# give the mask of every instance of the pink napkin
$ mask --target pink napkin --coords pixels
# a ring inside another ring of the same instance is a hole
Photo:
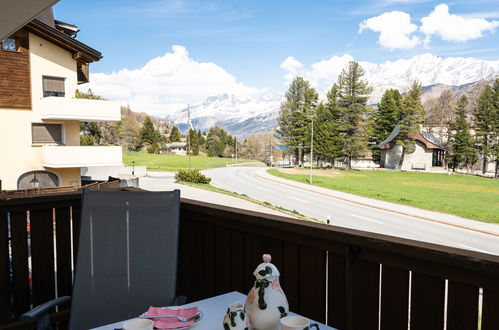
[[[186,308],[181,307],[176,309],[173,309],[154,307],[151,306],[146,313],[146,316],[177,316],[182,317],[189,318],[194,316],[198,314],[198,307],[194,307]],[[189,326],[193,324],[194,320],[183,322],[179,321],[176,317],[172,317],[170,318],[152,318],[155,328],[166,329],[172,329]]]

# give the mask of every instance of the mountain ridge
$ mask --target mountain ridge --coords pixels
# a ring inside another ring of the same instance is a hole
[[[423,102],[428,99],[439,95],[443,90],[448,89],[455,93],[457,97],[476,94],[485,83],[489,83],[499,76],[499,61],[486,61],[474,58],[450,57],[442,57],[430,54],[422,54],[409,59],[404,59],[376,64],[365,62],[359,62],[366,72],[366,79],[374,89],[369,99],[369,104],[377,104],[386,89],[396,88],[403,92],[416,79],[423,83],[424,89]],[[276,120],[280,104],[285,95],[277,93],[267,93],[254,97],[225,94],[209,97],[203,101],[190,107],[192,124],[197,129],[205,131],[215,125],[222,127],[232,135],[245,136],[256,133],[271,132],[276,125]],[[187,129],[187,107],[168,117],[182,129]],[[324,95],[325,89],[319,94]]]

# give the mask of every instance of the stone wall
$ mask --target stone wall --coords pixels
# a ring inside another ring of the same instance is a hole
[[[423,143],[416,141],[416,148],[414,153],[408,154],[405,155],[401,170],[411,170],[413,165],[424,165],[426,170],[431,170],[432,166],[432,156],[433,150],[425,147]],[[396,169],[399,163],[402,152],[402,146],[396,145],[390,149],[385,149],[381,150],[381,157],[383,161],[384,168]]]

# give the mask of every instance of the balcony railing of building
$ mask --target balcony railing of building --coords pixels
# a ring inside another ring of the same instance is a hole
[[[103,166],[122,166],[122,146],[56,146],[48,145],[46,146],[42,146],[42,166],[49,168],[69,168],[80,167]]]
[[[72,120],[87,121],[91,122],[96,121],[119,121],[121,118],[121,111],[119,103],[112,101],[104,100],[82,99],[63,97],[52,97],[45,97],[40,100],[40,110],[41,118],[47,120]]]
[[[486,330],[499,329],[499,257],[491,255],[387,236],[242,210],[185,199],[181,202],[181,220],[178,285],[178,294],[187,295],[192,301],[235,290],[246,293],[253,283],[253,271],[264,253],[272,253],[273,261],[281,272],[281,283],[289,301],[291,310],[339,329],[426,329],[479,329]],[[0,329],[28,329],[34,325],[16,321],[19,315],[36,305],[56,297],[71,294],[72,278],[72,258],[77,243],[81,193],[67,193],[58,195],[0,200]],[[69,311],[64,309],[54,313],[54,320],[59,320],[59,328],[64,328]],[[31,252],[31,270],[28,261]],[[30,232],[26,231],[29,220]]]

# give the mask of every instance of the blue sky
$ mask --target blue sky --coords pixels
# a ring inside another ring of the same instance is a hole
[[[77,39],[103,52],[104,58],[91,66],[92,72],[108,73],[125,69],[131,70],[143,68],[148,61],[172,52],[172,45],[184,46],[189,59],[198,63],[213,63],[222,68],[239,83],[249,87],[279,92],[286,89],[284,77],[286,73],[280,65],[290,56],[306,66],[348,53],[357,60],[378,63],[428,53],[444,56],[476,57],[487,60],[499,60],[499,5],[497,0],[453,1],[404,0],[354,1],[272,1],[266,0],[236,1],[172,0],[90,0],[86,1],[62,0],[53,8],[57,19],[78,25],[81,30]],[[448,16],[444,7],[439,7],[440,16],[433,15],[424,26],[420,19],[427,17],[441,4],[447,5]],[[460,18],[470,25],[458,24]],[[385,28],[395,23],[396,29]],[[465,40],[456,40],[463,35]]]

